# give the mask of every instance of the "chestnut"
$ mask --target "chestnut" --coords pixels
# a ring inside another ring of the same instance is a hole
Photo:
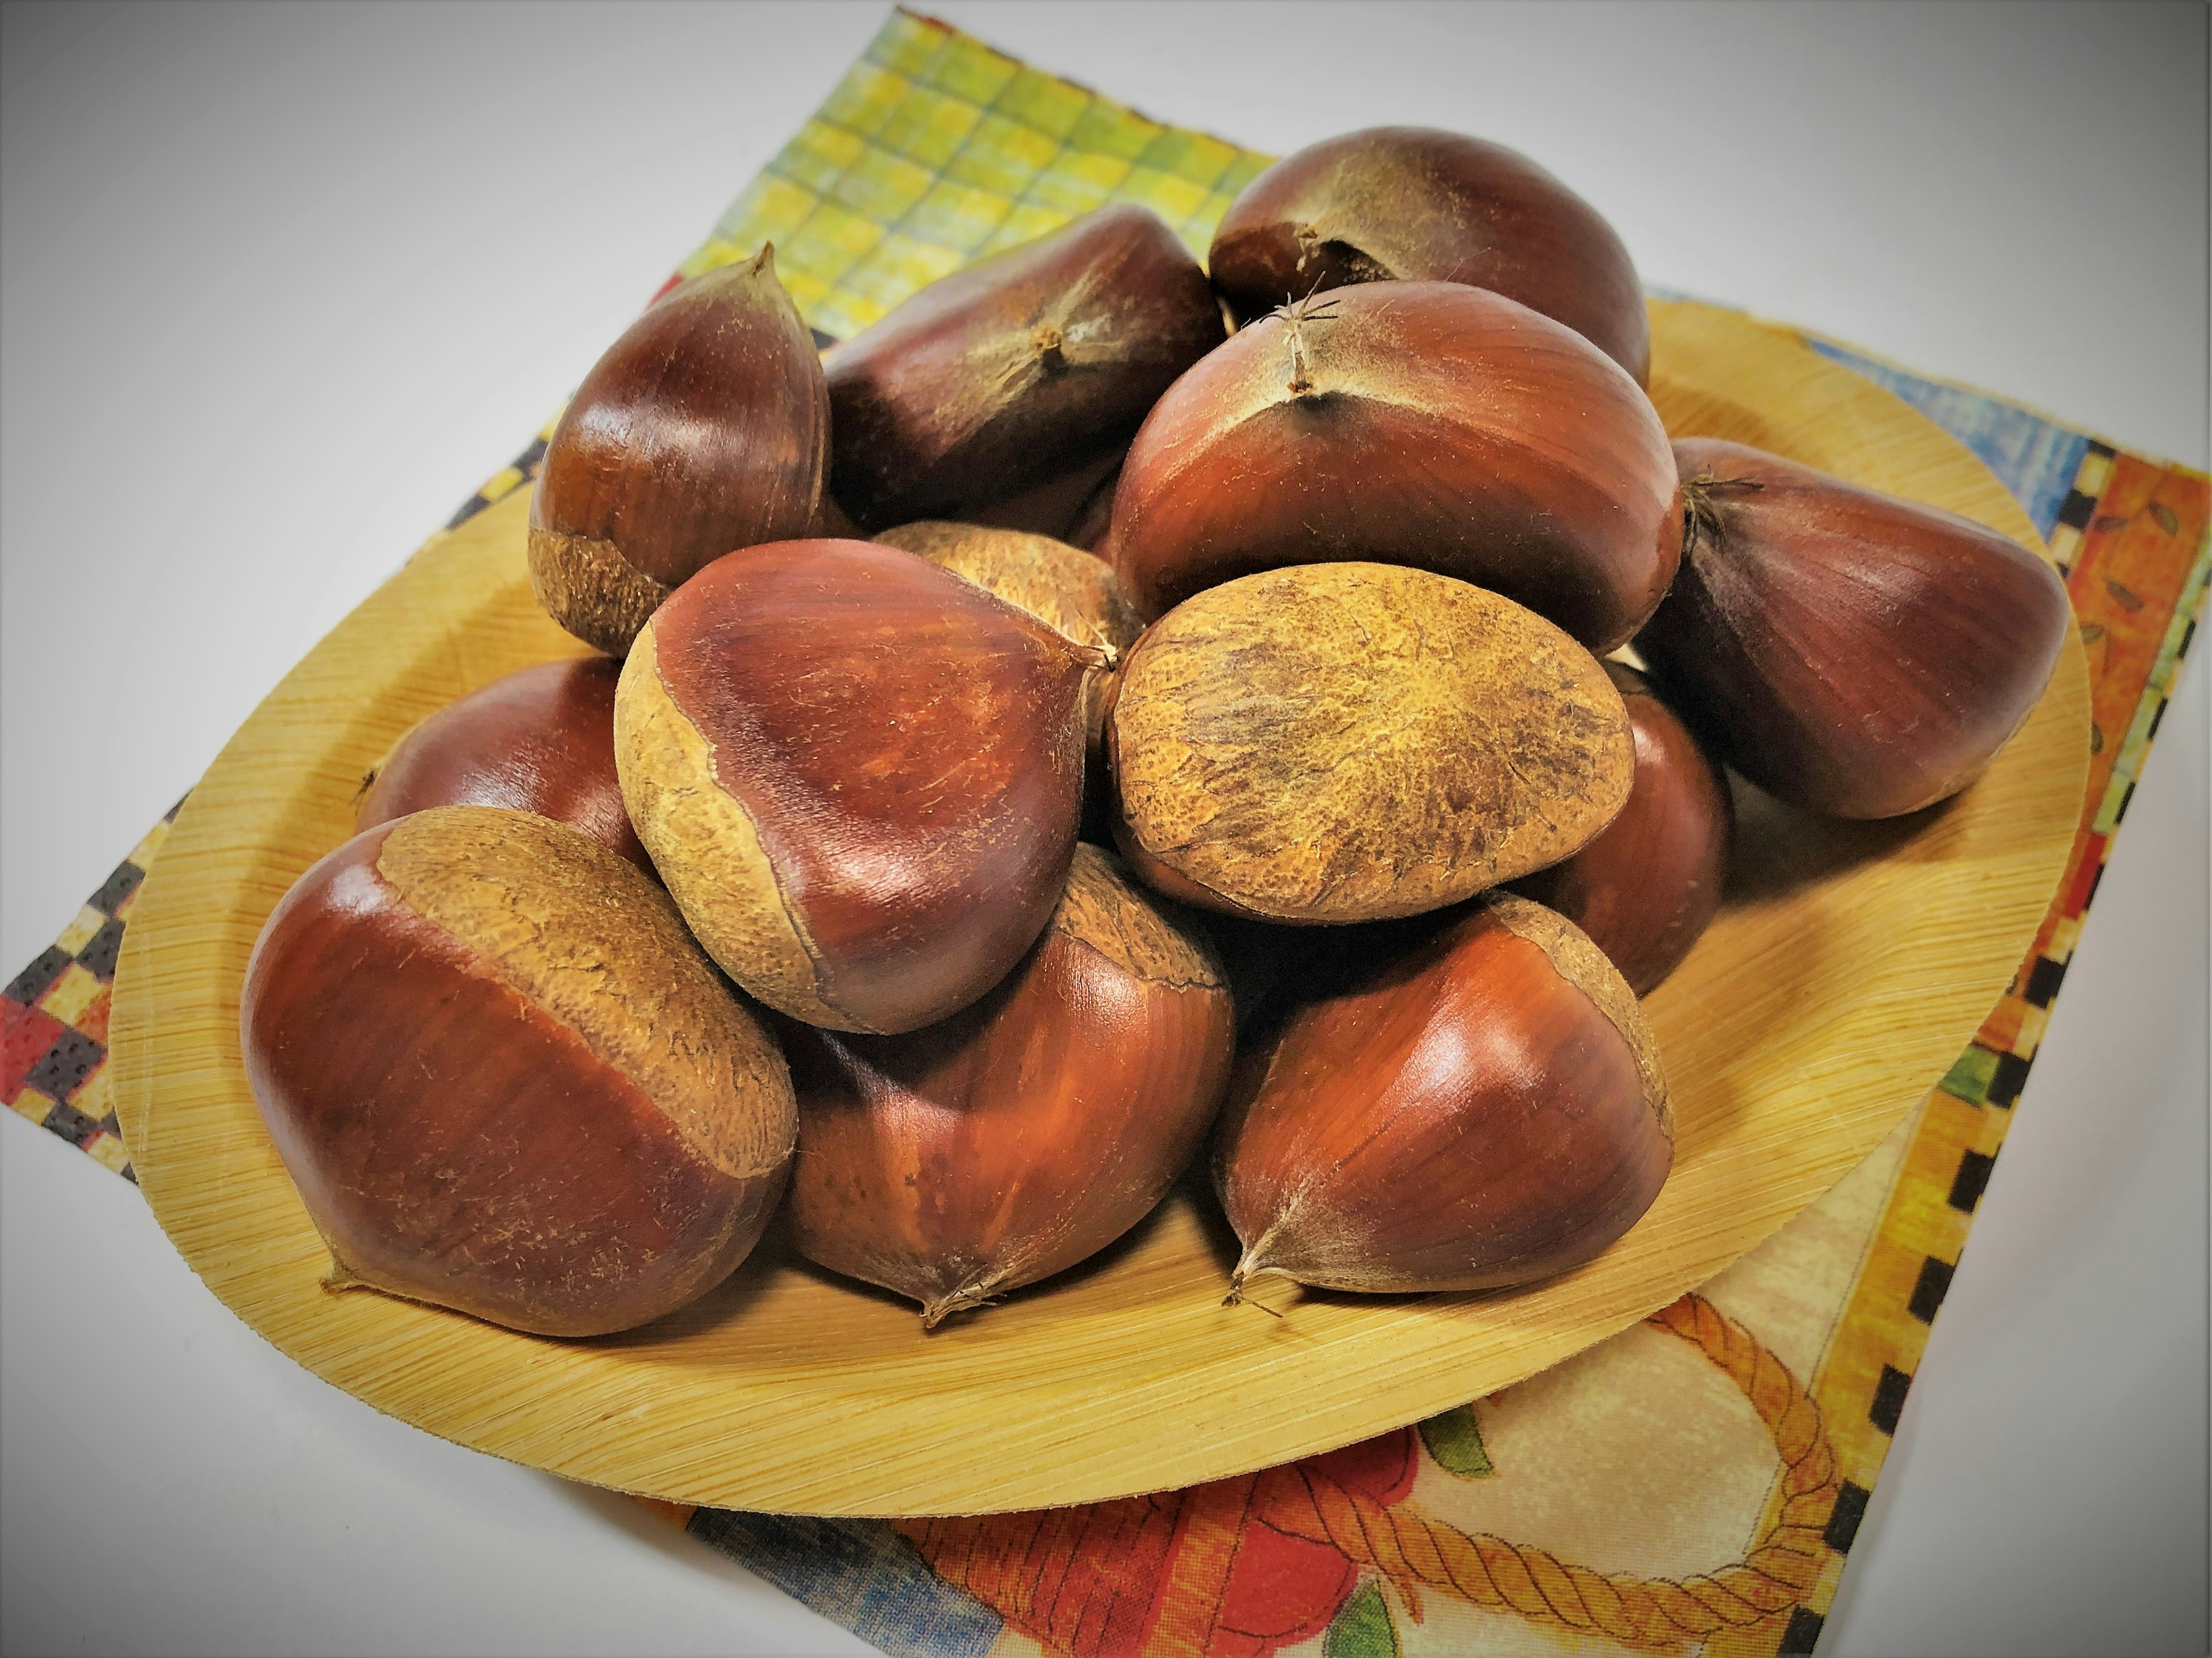
[[[640,634],[617,690],[617,766],[629,817],[693,932],[722,968],[760,1000],[810,1023],[880,1035],[910,1030],[951,1014],[988,992],[1028,951],[1058,902],[1075,842],[1083,777],[1086,683],[1103,658],[960,577],[897,549],[851,540],[771,543],[726,556],[678,589]]]
[[[1625,372],[1573,331],[1501,295],[1451,283],[1402,282],[1353,286],[1290,306],[1244,328],[1175,383],[1146,418],[1125,459],[1108,533],[1113,558],[1133,604],[1149,620],[1203,589],[1257,570],[1346,558],[1407,564],[1483,586],[1538,612],[1601,654],[1625,643],[1660,601],[1681,554],[1682,526],[1674,459],[1654,407]]]
[[[1605,669],[1623,697],[1636,752],[1633,780],[1626,803],[1611,824],[1566,860],[1513,884],[1514,890],[1567,916],[1604,951],[1638,996],[1648,994],[1680,963],[1717,912],[1735,827],[1732,798],[1719,767],[1644,676],[1620,663],[1607,662]]]
[[[698,953],[663,891],[630,864],[571,828],[529,814],[465,805],[432,808],[361,833],[309,869],[276,906],[254,946],[243,985],[240,1027],[248,1080],[276,1147],[332,1254],[331,1288],[366,1285],[543,1335],[591,1336],[637,1326],[685,1304],[718,1283],[751,1250],[784,1188],[796,1131],[793,1093],[777,1045]]]
[[[1756,449],[1715,440],[1686,439],[1674,446],[1690,515],[1685,562],[1673,591],[1638,639],[1638,649],[1669,697],[1715,733],[1729,763],[1780,799],[1808,810],[1848,818],[1886,818],[1921,809],[1952,796],[1978,776],[2038,702],[2066,637],[2069,606],[2063,582],[2050,564],[2002,534],[1948,512],[1882,495]]]
[[[532,498],[527,553],[534,592],[550,616],[577,637],[619,658],[662,598],[710,561],[738,547],[815,533],[822,514],[829,440],[829,398],[813,338],[773,270],[773,247],[764,245],[757,257],[694,276],[650,307],[598,361],[570,400],[550,437]]]
[[[1392,565],[1349,562],[1293,568],[1243,578],[1188,599],[1147,630],[1124,659],[1105,724],[1105,750],[1118,800],[1115,842],[1145,882],[1181,901],[1257,919],[1311,923],[1368,920],[1432,910],[1560,860],[1596,835],[1619,811],[1630,790],[1635,756],[1622,699],[1598,662],[1560,629],[1509,600],[1448,577]]]
[[[1315,1287],[1367,1292],[1485,1290],[1528,1283],[1587,1261],[1627,1230],[1656,1197],[1672,1163],[1673,1123],[1655,1042],[1629,987],[1595,945],[1566,920],[1524,898],[1493,892],[1449,920],[1335,934],[1304,994],[1241,1054],[1216,1145],[1216,1186],[1243,1251],[1231,1283],[1234,1302],[1255,1278],[1273,1273]]]
[[[1243,319],[1317,291],[1375,280],[1443,281],[1488,289],[1519,301],[1576,331],[1615,361],[1641,386],[1648,381],[1650,338],[1640,282],[1628,252],[1613,229],[1589,204],[1527,156],[1500,144],[1434,129],[1391,125],[1324,139],[1279,161],[1247,184],[1218,225],[1207,260],[1216,285]]]
[[[576,828],[651,874],[653,864],[633,830],[623,805],[614,759],[613,713],[619,665],[604,656],[528,666],[492,682],[427,717],[404,734],[365,777],[355,817],[356,832],[437,805],[477,805],[532,812]]]
[[[1125,203],[1097,210],[1039,239],[983,258],[923,288],[824,357],[833,418],[832,494],[858,524],[870,530],[924,516],[965,516],[961,508],[1024,493],[1121,447],[1175,377],[1224,339],[1224,322],[1203,270],[1164,222],[1147,209]],[[1071,524],[1087,489],[1066,504]]]
[[[1077,1264],[1127,1232],[1161,1201],[1212,1126],[1229,1074],[1235,1017],[1218,961],[1191,920],[1135,890],[1103,851],[1079,845],[1052,921],[1019,967],[990,996],[952,1018],[902,1036],[850,1036],[793,1025],[785,1034],[799,1103],[799,1148],[788,1210],[796,1248],[817,1265],[895,1291],[921,1303],[924,1327]]]

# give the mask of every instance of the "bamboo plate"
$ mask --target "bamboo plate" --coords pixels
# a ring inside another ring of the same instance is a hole
[[[372,1293],[323,1291],[325,1254],[264,1133],[244,1077],[237,1035],[239,982],[260,924],[296,875],[349,835],[362,772],[415,720],[503,672],[580,650],[535,609],[523,568],[524,491],[434,540],[316,647],[250,718],[191,796],[144,889],[125,942],[112,1018],[118,1108],[144,1194],[179,1249],[223,1302],[288,1355],[376,1407],[458,1442],[566,1476],[670,1500],[836,1515],[977,1512],[1103,1499],[1206,1481],[1333,1448],[1487,1394],[1604,1339],[1718,1272],[1814,1199],[1873,1148],[1939,1078],[2008,982],[2060,878],[2085,791],[2088,695],[2081,652],[2069,647],[2040,707],[1985,778],[1949,805],[1886,824],[1827,825],[1750,799],[1729,904],[1688,962],[1647,1003],[1669,1071],[1678,1123],[1677,1163],[1656,1206],[1619,1245],[1572,1275],[1515,1294],[1374,1299],[1273,1290],[1283,1320],[1218,1304],[1234,1250],[1224,1229],[1188,1187],[1104,1258],[926,1338],[911,1309],[784,1258],[755,1259],[704,1300],[641,1331],[586,1343],[535,1338]],[[1653,395],[1671,431],[1739,439],[1875,487],[1960,511],[2041,550],[2021,509],[1972,455],[1905,405],[1776,330],[1709,307],[1656,304]]]

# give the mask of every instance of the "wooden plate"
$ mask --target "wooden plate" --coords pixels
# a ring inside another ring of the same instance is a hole
[[[1648,1001],[1670,1075],[1679,1127],[1677,1164],[1656,1206],[1620,1245],[1568,1277],[1516,1294],[1373,1299],[1269,1291],[1285,1319],[1218,1305],[1234,1248],[1207,1204],[1187,1188],[1103,1259],[927,1337],[910,1308],[787,1260],[756,1258],[705,1300],[641,1332],[584,1343],[538,1339],[374,1294],[324,1292],[325,1252],[266,1137],[245,1080],[237,1038],[239,982],[263,919],[300,872],[347,836],[362,772],[414,720],[501,673],[580,649],[536,610],[523,568],[521,491],[425,549],[310,653],[255,713],[192,794],[141,896],[123,950],[112,1025],[118,1107],[144,1194],[179,1249],[223,1302],[288,1355],[378,1408],[456,1442],[571,1478],[673,1500],[838,1515],[975,1512],[1097,1500],[1210,1480],[1340,1445],[1491,1392],[1601,1340],[1713,1275],[1798,1212],[1869,1151],[1943,1073],[2009,981],[2059,880],[2084,795],[2088,701],[2083,660],[2070,647],[2041,706],[1986,777],[1949,805],[1888,824],[1826,825],[1753,802],[1729,906],[1685,966]],[[1654,398],[1672,431],[1739,439],[1882,489],[1951,507],[2041,550],[2021,510],[1972,455],[1906,406],[1779,331],[1709,307],[1655,305]]]

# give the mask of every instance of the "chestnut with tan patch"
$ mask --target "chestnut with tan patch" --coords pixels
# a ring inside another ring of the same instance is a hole
[[[1531,1282],[1586,1261],[1626,1230],[1656,1199],[1672,1163],[1673,1125],[1655,1042],[1625,981],[1590,942],[1563,918],[1523,898],[1493,893],[1448,924],[1333,937],[1306,992],[1241,1059],[1216,1146],[1216,1185],[1244,1251],[1231,1280],[1232,1302],[1259,1276],[1283,1276],[1316,1287],[1369,1292],[1487,1290]]]
[[[813,1024],[883,1034],[912,1029],[945,1017],[982,995],[1019,961],[1045,925],[1066,878],[1080,805],[1086,682],[1102,659],[1013,606],[909,553],[872,544],[823,539],[757,546],[719,560],[674,596],[639,636],[617,694],[616,746],[623,795],[633,823],[694,932],[732,978],[773,1006]]]
[[[801,1027],[786,1032],[800,1106],[800,1147],[790,1207],[797,1247],[817,1263],[920,1302],[925,1327],[1075,1265],[1129,1230],[1163,1199],[1211,1125],[1228,1077],[1235,1022],[1231,994],[1209,944],[1188,920],[1136,890],[1104,852],[1079,846],[1065,892],[1042,937],[1009,980],[984,1000],[947,1021],[900,1037],[842,1036]]]
[[[476,806],[437,807],[362,833],[307,871],[269,916],[247,969],[240,1019],[247,1076],[278,1152],[332,1254],[332,1287],[363,1284],[541,1334],[580,1337],[629,1328],[680,1307],[720,1282],[752,1248],[784,1188],[796,1128],[788,1075],[774,1041],[731,994],[690,941],[665,894],[632,865],[573,829],[532,815]]]
[[[812,337],[774,273],[772,246],[756,257],[694,276],[650,307],[599,360],[569,402],[550,440],[532,498],[529,557],[533,588],[547,613],[574,635],[618,658],[665,596],[712,560],[739,547],[815,532],[822,513],[829,452],[829,397]]]
[[[1296,568],[1245,578],[1193,598],[1149,629],[1126,659],[1106,721],[1106,746],[1118,799],[1115,839],[1143,880],[1175,898],[1260,919],[1310,923],[1370,920],[1431,910],[1559,860],[1595,836],[1620,811],[1632,784],[1635,754],[1620,697],[1597,660],[1554,626],[1505,599],[1447,577],[1394,566],[1351,562]]]

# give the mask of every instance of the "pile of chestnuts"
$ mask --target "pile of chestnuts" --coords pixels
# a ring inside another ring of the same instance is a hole
[[[763,250],[662,297],[591,370],[552,435],[531,506],[528,564],[545,610],[603,656],[514,673],[423,720],[371,773],[353,837],[306,873],[270,915],[247,969],[241,1026],[250,1078],[276,1146],[331,1251],[331,1278],[554,1336],[619,1331],[702,1295],[744,1260],[781,1205],[793,1248],[821,1266],[912,1298],[931,1327],[1081,1262],[1138,1224],[1203,1150],[1243,1254],[1222,1287],[1233,1303],[1264,1276],[1366,1293],[1496,1289],[1563,1272],[1604,1250],[1653,1203],[1674,1151],[1663,1064],[1638,1001],[1683,960],[1719,905],[1734,821],[1723,766],[1806,810],[1860,818],[1916,811],[1968,786],[2028,714],[2058,659],[2068,604],[2054,573],[2000,535],[1735,444],[1668,439],[1644,391],[1650,344],[1635,269],[1605,221],[1540,167],[1500,146],[1422,129],[1375,129],[1319,143],[1261,174],[1227,211],[1204,270],[1151,212],[1112,206],[950,276],[820,354]]]

